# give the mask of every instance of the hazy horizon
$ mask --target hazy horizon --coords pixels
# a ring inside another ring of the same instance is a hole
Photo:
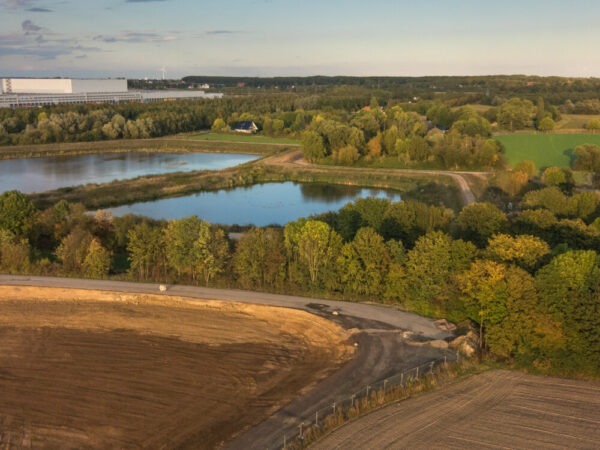
[[[302,3],[270,0],[224,0],[216,4],[202,4],[188,0],[121,0],[103,1],[35,0],[0,0],[0,77],[94,77],[161,78],[164,66],[167,78],[175,79],[190,75],[233,76],[437,76],[465,76],[517,74],[544,76],[600,77],[600,60],[592,51],[600,42],[600,31],[596,26],[600,3],[587,0],[567,2],[531,0],[486,4],[472,0],[433,0],[424,5],[406,1],[374,0],[368,3],[354,0],[306,1]]]

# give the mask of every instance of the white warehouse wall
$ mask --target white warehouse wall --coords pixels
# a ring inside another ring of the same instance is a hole
[[[47,93],[58,94],[71,93],[71,79],[30,79],[12,78],[10,79],[3,79],[2,86],[3,93]]]
[[[91,93],[114,92],[127,92],[127,79],[72,79],[71,81],[72,93]]]
[[[85,93],[122,92],[127,92],[127,79],[39,79],[11,78],[9,79],[2,79],[2,93],[23,94],[62,94]]]

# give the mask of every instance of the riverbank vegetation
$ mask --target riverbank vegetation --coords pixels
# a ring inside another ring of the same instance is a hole
[[[460,208],[462,201],[454,180],[442,174],[434,175],[423,173],[402,174],[392,171],[368,171],[345,167],[315,167],[300,165],[282,165],[263,163],[259,161],[219,171],[202,171],[173,173],[141,177],[131,180],[121,180],[106,184],[90,184],[81,186],[64,188],[30,195],[37,208],[45,208],[61,200],[83,204],[87,209],[91,210],[163,198],[188,195],[201,191],[227,189],[261,183],[290,181],[312,183],[310,182],[355,185],[353,186],[395,189],[402,192],[403,198],[420,200],[428,203],[443,204],[454,209]],[[284,152],[286,147],[278,149]]]
[[[0,146],[0,159],[34,158],[38,157],[71,156],[86,154],[134,152],[179,153],[199,152],[226,153],[257,154],[266,155],[276,153],[289,148],[293,145],[283,145],[266,140],[256,145],[248,145],[249,142],[244,141],[213,139],[195,139],[195,135],[190,136],[185,134],[166,138],[79,142],[73,142],[49,144],[6,146]]]

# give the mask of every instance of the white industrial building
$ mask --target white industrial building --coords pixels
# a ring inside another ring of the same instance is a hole
[[[2,94],[71,94],[88,93],[127,92],[127,79],[45,79],[23,78],[2,78]]]
[[[215,93],[207,94],[203,91],[178,90],[152,91],[127,91],[127,79],[45,79],[23,78],[2,78],[1,83],[0,107],[29,107],[64,104],[103,103],[115,103],[132,101],[137,102],[148,102],[167,101],[179,99],[221,98],[223,94]]]

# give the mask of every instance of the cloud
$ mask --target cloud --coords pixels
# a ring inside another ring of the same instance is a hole
[[[13,10],[26,9],[26,8],[31,6],[33,2],[33,0],[0,0],[0,4],[4,5],[7,9]]]
[[[15,11],[20,10],[25,10],[30,12],[47,13],[54,11],[45,7],[35,6],[38,0],[0,0],[0,6],[3,6],[7,9]]]
[[[0,57],[11,56],[36,57],[43,60],[55,59],[60,56],[69,55],[75,56],[92,52],[99,52],[103,51],[100,47],[82,46],[76,39],[68,38],[55,33],[48,32],[40,33],[42,29],[29,20],[22,22],[22,31],[4,34],[0,34]]]
[[[36,25],[30,20],[26,20],[22,22],[21,27],[22,25],[22,30],[26,32],[36,33],[42,30],[42,27]]]
[[[229,30],[210,30],[203,33],[206,35],[210,35],[208,36],[215,35],[226,35],[240,33],[235,31]]]
[[[93,40],[107,43],[139,43],[162,42],[176,41],[177,37],[175,34],[163,34],[151,32],[126,32],[118,35],[97,35],[93,37]]]
[[[26,46],[18,47],[4,46],[0,45],[0,57],[9,55],[26,56],[34,56],[43,59],[55,59],[59,56],[71,54],[73,50],[59,46]]]

